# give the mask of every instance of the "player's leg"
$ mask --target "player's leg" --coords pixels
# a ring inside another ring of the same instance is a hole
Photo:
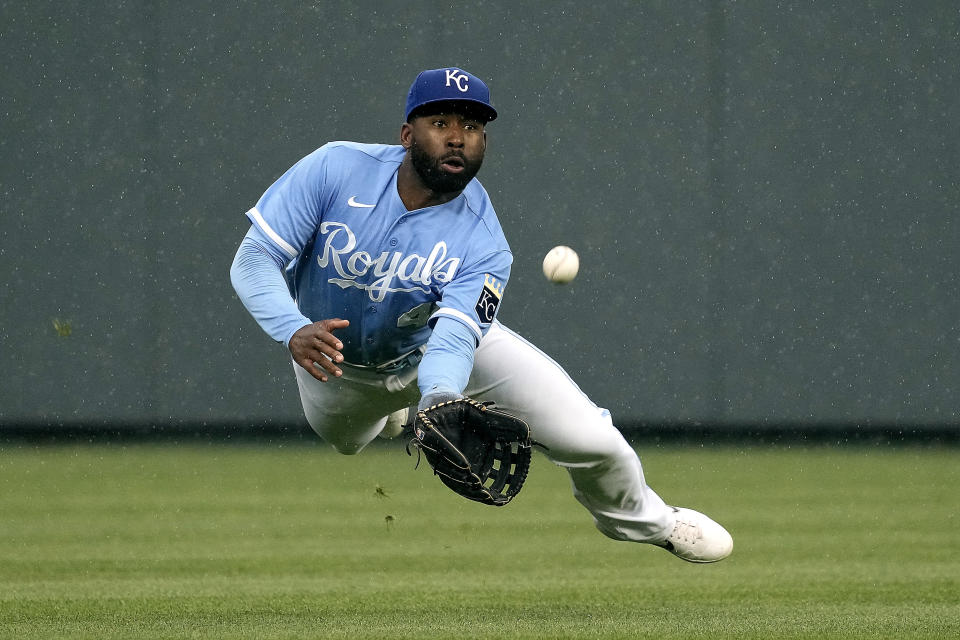
[[[493,401],[527,420],[534,439],[547,447],[547,457],[570,472],[576,498],[593,514],[597,529],[613,539],[646,542],[662,546],[684,560],[701,563],[719,561],[732,553],[733,539],[722,526],[697,511],[669,506],[646,484],[639,458],[612,423],[609,413],[593,404],[559,366],[535,347],[496,322],[478,347],[473,375],[467,389],[468,395]]]
[[[669,535],[675,520],[674,513],[646,483],[640,461],[635,452],[612,423],[609,412],[596,406],[578,387],[557,363],[512,331],[496,322],[481,342],[476,353],[474,370],[466,391],[469,396],[484,400],[493,400],[504,409],[524,418],[530,426],[533,439],[546,447],[546,454],[552,461],[568,470],[576,497],[593,515],[597,528],[607,536],[619,540],[660,543]]]
[[[353,377],[347,372],[340,378],[332,378],[324,383],[315,379],[298,365],[294,364],[302,404],[305,416],[312,429],[339,452],[347,455],[358,453],[382,431],[389,413],[417,402],[419,393],[415,384],[408,384],[402,388],[393,387],[389,389],[384,384],[384,378],[379,376],[365,376]]]

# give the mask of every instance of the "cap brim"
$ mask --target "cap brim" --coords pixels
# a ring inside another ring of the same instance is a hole
[[[425,102],[412,109],[407,115],[407,122],[412,118],[444,112],[452,112],[464,114],[488,122],[497,118],[497,111],[489,105],[479,101],[467,99],[459,99],[453,100],[445,98]]]

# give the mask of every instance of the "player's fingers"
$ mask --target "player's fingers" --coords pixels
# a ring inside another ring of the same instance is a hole
[[[324,355],[320,355],[314,359],[315,366],[313,368],[323,370],[337,377],[341,376],[342,372],[340,368],[336,366],[336,364]]]
[[[320,355],[324,355],[336,362],[344,361],[340,349],[344,348],[342,342],[331,334],[318,330],[318,331],[295,336],[290,343],[290,350],[301,358],[311,357],[315,359]]]
[[[328,378],[322,370],[318,368],[316,364],[311,359],[297,359],[296,363],[316,379],[321,382],[327,382]]]
[[[313,377],[322,382],[327,382],[329,378],[328,373],[336,377],[342,376],[342,371],[324,356],[319,356],[315,359],[307,359],[297,362]]]
[[[336,318],[319,321],[317,324],[321,325],[324,331],[331,332],[335,330],[347,327],[350,324],[348,320]]]
[[[302,367],[315,378],[322,382],[328,381],[327,373],[339,377],[343,372],[335,365],[333,361],[318,348],[307,347],[302,344],[297,344],[294,353],[294,359],[296,363]]]
[[[321,332],[314,336],[313,347],[330,357],[335,361],[339,362],[343,360],[342,355],[339,351],[343,349],[343,343],[331,333]]]
[[[326,382],[329,374],[338,377],[342,375],[342,371],[337,367],[337,363],[343,362],[344,358],[340,351],[343,347],[342,342],[330,331],[348,326],[350,321],[339,319],[328,319],[305,326],[295,333],[289,345],[297,363],[309,372],[313,377],[322,382]]]
[[[343,355],[327,347],[321,348],[318,347],[307,350],[306,358],[313,364],[312,370],[318,373],[313,377],[317,377],[325,372],[337,377],[341,376],[342,372],[336,363],[343,362]]]
[[[345,359],[340,351],[343,347],[342,342],[337,339],[333,336],[321,331],[319,331],[307,337],[296,345],[297,350],[302,353],[304,358],[308,357],[318,362],[322,360],[329,360],[336,363],[342,362]]]

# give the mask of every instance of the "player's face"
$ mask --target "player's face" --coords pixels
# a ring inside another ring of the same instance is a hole
[[[413,167],[426,187],[437,193],[461,192],[478,172],[483,162],[486,140],[483,121],[460,113],[440,113],[413,118],[404,141],[410,151]]]

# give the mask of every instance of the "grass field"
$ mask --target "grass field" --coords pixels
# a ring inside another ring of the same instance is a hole
[[[500,510],[458,499],[397,446],[377,446],[353,457],[338,456],[318,442],[316,446],[124,444],[73,446],[6,446],[0,449],[0,638],[690,638],[960,638],[960,449],[876,446],[773,448],[648,446],[641,451],[649,481],[668,501],[705,510],[729,527],[737,543],[732,558],[712,566],[689,565],[652,546],[613,542],[601,536],[570,493],[565,472],[536,455],[528,486],[512,504]]]

